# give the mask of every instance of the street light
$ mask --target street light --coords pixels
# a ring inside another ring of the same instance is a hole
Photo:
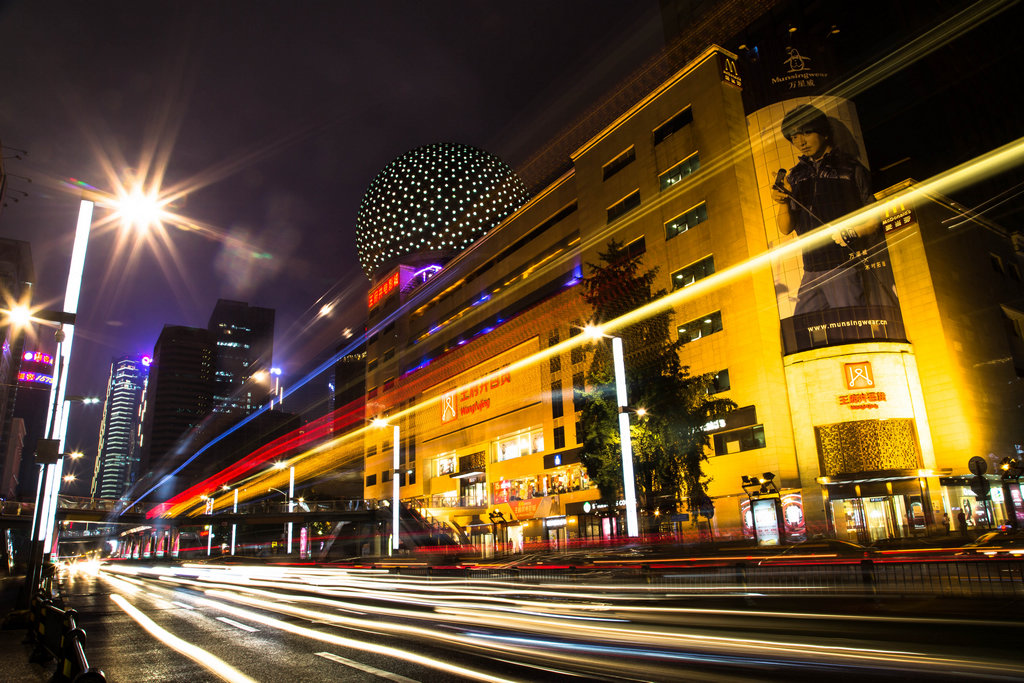
[[[294,509],[294,465],[289,468],[289,484],[288,493],[286,496],[288,503],[288,514],[292,513]],[[289,521],[287,524],[287,554],[291,555],[293,544],[293,522]],[[283,470],[286,466],[284,462],[279,461],[274,463],[273,468],[276,470]],[[274,490],[285,495],[283,491],[272,487],[270,490]]]
[[[624,357],[622,341],[620,337],[606,334],[600,327],[589,325],[582,330],[589,338],[596,340],[606,336],[612,340],[613,361],[616,389],[623,475],[623,483],[626,511],[627,536],[634,538],[639,536],[635,477],[631,441],[629,415],[624,365]]]
[[[65,409],[66,379],[69,368],[76,317],[95,202],[83,197],[80,203],[66,287],[63,310],[45,315],[38,311],[31,317],[58,323],[55,335],[57,343],[56,374],[49,399],[45,432],[48,440],[56,441],[53,445],[41,445],[48,455],[39,464],[45,464],[37,491],[37,503],[30,540],[34,543],[31,564],[28,590],[34,593],[40,584],[42,568],[54,532],[59,483],[63,466],[62,447],[67,433],[67,413]]]
[[[399,473],[400,475],[399,453],[400,427],[396,422],[393,426],[393,460],[392,483],[392,538],[391,549],[394,554],[399,550],[399,529],[400,517],[399,512],[400,498]],[[381,418],[375,418],[372,423],[375,427],[382,428],[388,426],[388,420]]]

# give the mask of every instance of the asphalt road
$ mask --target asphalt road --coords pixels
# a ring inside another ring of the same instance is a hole
[[[497,581],[401,577],[375,571],[307,567],[137,566],[105,566],[97,575],[81,572],[64,578],[62,589],[67,606],[75,608],[88,635],[87,650],[90,662],[106,671],[109,681],[323,681],[588,680],[807,680],[868,678],[1021,679],[1024,671],[1016,646],[1024,632],[1013,604],[888,597],[884,599],[765,597],[739,593],[729,597],[686,594],[661,587],[596,582],[571,585],[531,585]]]

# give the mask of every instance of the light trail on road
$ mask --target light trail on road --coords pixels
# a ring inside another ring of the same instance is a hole
[[[1024,622],[826,612],[731,609],[677,604],[694,598],[690,591],[636,584],[582,584],[572,587],[452,578],[413,578],[370,570],[311,567],[223,566],[104,566],[101,575],[117,589],[124,586],[133,599],[190,605],[205,617],[273,631],[347,650],[335,656],[343,659],[371,655],[427,669],[456,680],[538,680],[570,674],[604,680],[676,680],[693,678],[697,671],[765,676],[804,676],[840,672],[850,675],[887,673],[930,678],[1024,678],[1024,664],[1007,658],[969,652],[966,648],[937,647],[923,637],[914,642],[907,636],[923,629],[953,630],[987,628],[1024,633]],[[232,638],[250,637],[235,626]],[[379,668],[379,662],[360,665]]]

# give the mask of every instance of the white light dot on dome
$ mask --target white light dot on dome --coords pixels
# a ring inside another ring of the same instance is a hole
[[[356,239],[360,262],[365,272],[372,281],[383,267],[395,265],[387,261],[421,251],[436,256],[451,256],[473,243],[522,205],[528,197],[525,186],[512,169],[495,156],[476,148],[452,143],[440,143],[417,148],[392,161],[371,182],[357,213]],[[417,218],[417,226],[412,224],[411,215]]]

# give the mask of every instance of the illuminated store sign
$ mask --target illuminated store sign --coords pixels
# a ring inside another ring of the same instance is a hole
[[[21,371],[18,375],[18,381],[39,383],[52,385],[53,381],[52,376],[39,373]]]
[[[864,393],[844,395],[837,396],[839,405],[847,405],[852,409],[878,409],[878,402],[884,402],[887,400],[885,392],[864,392]]]
[[[886,233],[909,225],[915,222],[915,218],[912,209],[906,207],[902,201],[897,201],[886,204],[882,217],[882,225]]]
[[[873,388],[875,385],[870,361],[865,361],[854,363],[844,363],[844,378],[846,388],[850,390]]]
[[[38,351],[34,352],[29,351],[23,354],[23,360],[29,362],[36,362],[53,365],[53,359],[50,355]]]
[[[462,416],[470,416],[480,412],[488,410],[491,406],[491,398],[486,394],[497,390],[502,386],[511,382],[511,373],[506,371],[487,379],[481,380],[462,390],[449,392],[442,397],[441,406],[441,422],[447,422]]]
[[[844,384],[846,389],[851,390],[876,388],[870,361],[865,361],[851,363],[843,363]],[[852,394],[839,395],[837,399],[839,405],[845,405],[852,409],[879,409],[878,403],[887,401],[885,392],[877,391],[869,391]]]
[[[378,304],[381,300],[399,286],[400,276],[399,272],[395,272],[379,285],[370,292],[368,299],[368,304],[371,308]]]

